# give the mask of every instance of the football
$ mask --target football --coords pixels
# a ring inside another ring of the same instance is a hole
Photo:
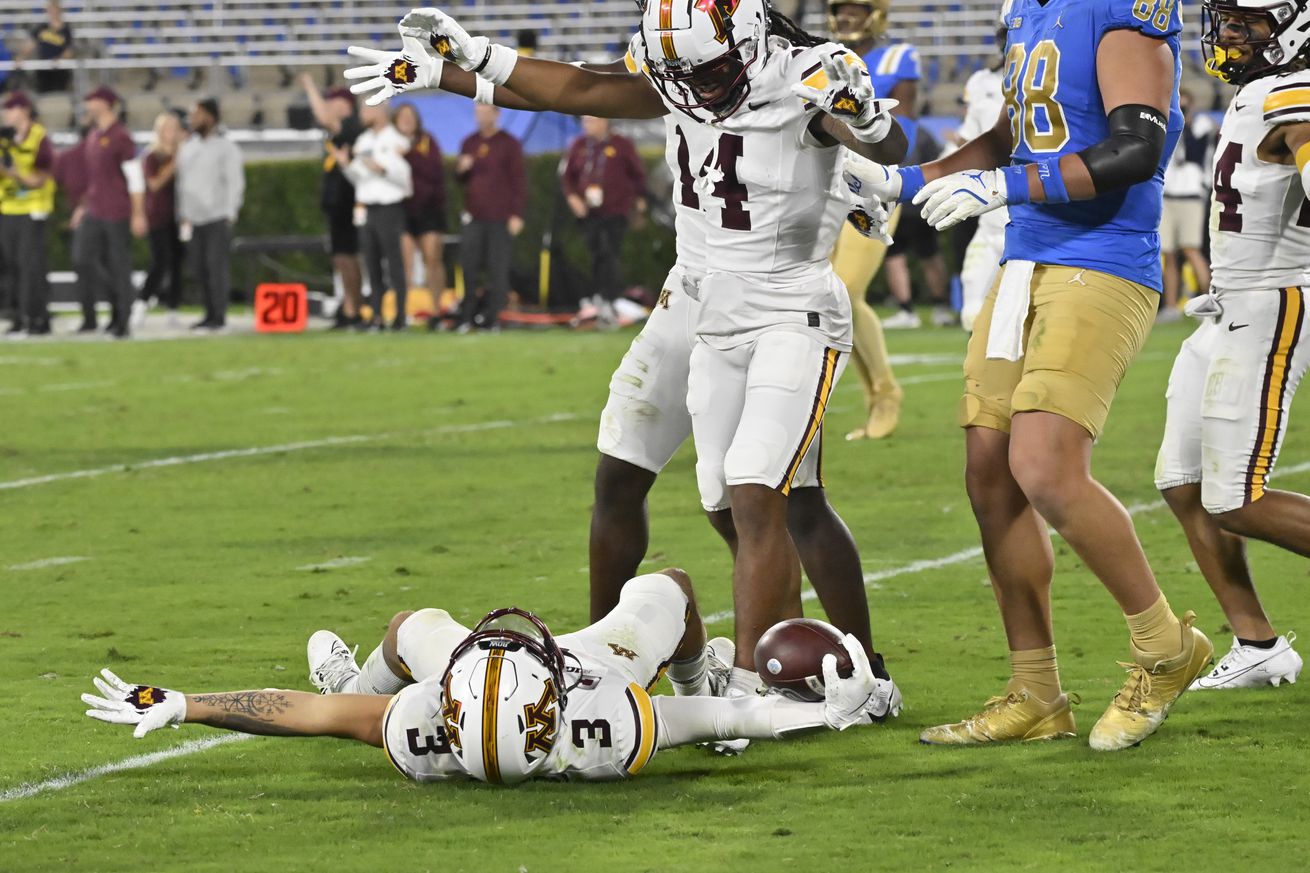
[[[766,685],[795,700],[816,702],[824,699],[822,660],[826,654],[836,655],[838,675],[844,678],[853,674],[851,658],[842,643],[843,636],[837,628],[825,622],[813,619],[800,618],[782,621],[770,628],[760,639],[755,650],[755,668]]]

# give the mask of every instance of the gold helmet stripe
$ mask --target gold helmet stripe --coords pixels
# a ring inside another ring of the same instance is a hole
[[[660,0],[659,15],[659,25],[662,32],[660,37],[661,47],[666,60],[676,60],[678,56],[671,31],[673,27],[673,0]]]
[[[498,755],[497,730],[498,711],[500,702],[499,688],[504,658],[504,650],[492,647],[489,654],[484,680],[482,724],[482,751],[484,771],[488,782],[497,784],[502,782]]]

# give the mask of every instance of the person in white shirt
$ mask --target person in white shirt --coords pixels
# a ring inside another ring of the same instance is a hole
[[[412,193],[412,170],[405,156],[410,143],[391,123],[386,107],[366,106],[361,110],[361,120],[367,129],[355,142],[352,159],[344,171],[355,187],[356,201],[364,212],[362,222],[357,208],[356,223],[361,225],[361,246],[371,290],[372,328],[383,328],[382,303],[387,288],[393,288],[396,296],[396,315],[390,326],[394,331],[406,328],[407,279],[401,243],[406,217],[404,202]]]
[[[1164,188],[1164,206],[1160,230],[1163,256],[1163,300],[1158,319],[1162,321],[1178,321],[1183,316],[1178,307],[1182,265],[1179,260],[1179,253],[1194,269],[1200,294],[1208,293],[1210,283],[1210,265],[1202,249],[1209,197],[1207,174],[1215,127],[1208,117],[1194,115],[1195,101],[1192,93],[1185,88],[1180,90],[1180,108],[1184,116],[1184,131],[1165,173]]]
[[[192,134],[180,148],[177,173],[177,216],[180,236],[189,246],[193,274],[202,289],[206,317],[192,328],[203,331],[223,329],[230,296],[230,247],[232,230],[243,203],[245,180],[240,148],[219,130],[220,112],[216,99],[204,97],[193,106],[189,118]]]

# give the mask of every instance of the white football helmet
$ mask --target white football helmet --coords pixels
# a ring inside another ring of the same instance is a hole
[[[1242,85],[1261,77],[1282,71],[1296,62],[1304,62],[1310,34],[1310,4],[1305,0],[1277,0],[1270,2],[1255,0],[1203,0],[1204,25],[1202,43],[1206,54],[1206,72],[1226,82]]]
[[[749,93],[752,67],[763,60],[768,50],[768,10],[765,0],[647,0],[642,19],[642,33],[646,55],[645,62],[652,79],[668,101],[676,108],[701,120],[720,121],[732,115],[744,104]],[[705,111],[710,117],[704,120],[698,111]]]
[[[543,622],[534,615],[516,607],[490,612],[454,651],[442,681],[442,717],[452,752],[459,757],[467,773],[477,780],[498,784],[514,784],[524,781],[542,766],[557,740],[567,692],[563,684],[564,655]]]

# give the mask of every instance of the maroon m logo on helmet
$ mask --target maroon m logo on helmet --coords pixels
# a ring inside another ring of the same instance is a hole
[[[697,0],[696,8],[708,14],[713,22],[715,27],[716,40],[726,44],[729,38],[728,25],[732,16],[740,5],[740,0]]]

